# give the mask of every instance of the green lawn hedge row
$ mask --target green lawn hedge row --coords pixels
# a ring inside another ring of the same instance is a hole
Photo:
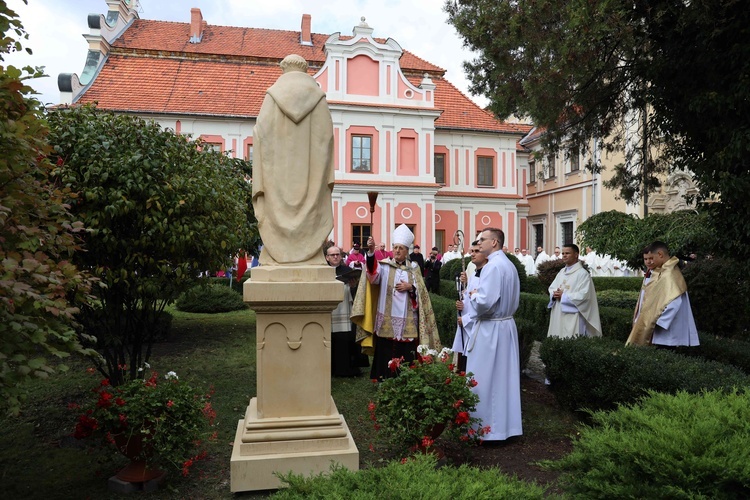
[[[551,383],[550,387],[561,405],[572,410],[610,410],[620,403],[632,403],[651,390],[667,393],[675,393],[680,390],[695,393],[705,390],[722,389],[727,390],[733,387],[747,387],[750,383],[750,378],[738,368],[718,362],[683,356],[669,350],[650,347],[625,347],[621,341],[609,338],[583,338],[567,339],[547,338],[542,344],[540,355],[546,367],[546,374]]]
[[[637,303],[641,291],[636,291],[613,289],[598,290],[597,288],[596,293],[599,307],[615,307],[632,311],[633,312]]]
[[[750,375],[750,342],[743,341],[724,338],[718,338],[711,334],[699,332],[700,345],[692,347],[679,347],[675,350],[680,354],[688,356],[697,356],[706,359],[716,361],[734,366],[746,373]]]
[[[247,307],[242,298],[242,295],[231,289],[227,283],[217,283],[200,284],[194,287],[180,295],[176,302],[177,309],[181,311],[197,313],[220,313],[244,309]]]

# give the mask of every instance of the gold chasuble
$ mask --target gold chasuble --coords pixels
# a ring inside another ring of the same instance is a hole
[[[662,267],[653,270],[649,281],[642,288],[642,292],[635,310],[633,327],[625,345],[650,345],[657,321],[669,303],[687,291],[687,286],[683,276],[677,265],[679,261],[676,257],[671,257]]]
[[[375,318],[377,311],[380,286],[386,286],[390,290],[394,286],[393,282],[394,272],[390,272],[387,284],[371,285],[364,271],[361,276],[357,294],[353,303],[351,319],[357,326],[356,340],[361,344],[362,352],[369,355],[373,355],[373,334],[386,338],[394,338],[390,320],[391,312],[391,293],[386,300],[386,310],[381,312],[387,317],[380,331],[375,332]],[[391,259],[379,260],[379,265],[391,266],[394,270],[399,268],[409,272],[409,282],[415,286],[418,306],[418,331],[414,328],[410,312],[407,313],[407,320],[403,338],[418,338],[419,344],[428,346],[433,349],[440,349],[439,335],[428,291],[419,272],[420,267],[412,268],[408,259],[405,266],[399,266]]]

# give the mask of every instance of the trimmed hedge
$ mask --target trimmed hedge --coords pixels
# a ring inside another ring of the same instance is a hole
[[[642,285],[643,279],[642,277],[592,277],[597,293],[601,291],[608,290],[640,291]]]
[[[750,374],[750,342],[741,341],[724,338],[718,338],[713,335],[699,332],[699,337],[700,345],[689,347],[677,347],[676,352],[683,355],[690,356],[697,356],[702,358],[719,362],[734,366],[738,368],[747,374]]]
[[[521,292],[544,295],[548,295],[547,289],[541,283],[536,275],[528,276],[525,281],[525,285],[521,287]]]
[[[682,390],[692,393],[716,389],[728,390],[734,387],[747,387],[750,383],[750,378],[736,367],[712,361],[685,357],[668,350],[649,347],[625,347],[621,341],[605,338],[590,338],[581,337],[572,339],[547,338],[541,345],[540,356],[546,367],[546,374],[551,383],[550,388],[561,405],[572,410],[610,410],[623,403],[632,403],[651,390],[672,394]]]
[[[239,283],[233,275],[231,282],[231,289],[237,293],[241,296],[243,295],[243,286],[245,282],[250,279],[250,270],[249,268]],[[230,288],[229,279],[228,277],[212,277],[210,278],[202,278],[208,283],[212,284],[221,285],[229,289]]]
[[[197,313],[219,313],[233,311],[247,308],[247,306],[243,301],[242,296],[231,289],[227,284],[222,285],[220,284],[210,283],[196,286],[185,292],[177,299],[176,304],[177,309],[181,311]]]
[[[750,342],[750,330],[747,325],[750,314],[750,280],[742,268],[748,264],[739,263],[725,259],[700,259],[686,265],[682,271],[688,286],[688,292],[697,328],[702,331],[707,331],[717,335],[733,337]]]
[[[459,467],[445,466],[438,467],[437,458],[432,454],[417,454],[404,462],[392,461],[383,467],[369,467],[356,472],[334,464],[329,473],[307,477],[290,473],[279,477],[288,487],[279,490],[270,498],[279,499],[373,499],[456,499],[460,498],[493,499],[507,498],[518,499],[539,499],[544,497],[545,487],[504,475],[497,468],[481,469],[463,464]]]
[[[458,300],[458,292],[456,288],[456,282],[451,280],[446,280],[440,279],[440,291],[439,295],[445,298],[453,300]]]
[[[520,319],[536,324],[538,328],[544,332],[542,338],[545,337],[549,327],[550,314],[547,306],[550,298],[546,295],[532,294],[522,292],[520,295],[519,307],[514,317]]]
[[[600,307],[599,311],[603,337],[619,341],[624,345],[632,328],[633,308],[629,309],[624,309],[613,307]]]
[[[455,275],[461,272],[461,259],[453,259],[446,264],[442,265],[440,271],[440,279],[445,280],[454,281]],[[463,257],[464,267],[468,265],[470,261],[470,257]]]
[[[452,346],[457,327],[457,319],[456,300],[443,297],[434,293],[430,293],[430,297],[434,314],[438,329],[440,340],[443,346],[449,348]]]
[[[639,297],[640,291],[630,291],[615,289],[598,290],[597,288],[596,293],[599,307],[615,307],[632,311],[634,311],[636,305]]]
[[[620,408],[611,412],[598,412],[592,415],[594,427],[582,427],[571,454],[556,462],[546,462],[546,467],[564,472],[559,479],[564,493],[574,498],[750,498],[750,395],[747,391],[725,393],[718,390],[699,395],[682,392],[672,395],[653,392],[636,406]]]

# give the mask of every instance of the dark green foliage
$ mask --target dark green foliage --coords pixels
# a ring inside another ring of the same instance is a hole
[[[522,371],[525,368],[529,360],[533,346],[534,341],[542,341],[546,336],[547,330],[539,326],[538,323],[522,318],[516,317],[514,319],[518,332],[520,367]]]
[[[614,307],[600,307],[599,311],[602,330],[602,334],[604,337],[620,341],[624,344],[627,339],[632,328],[632,321],[634,308],[629,309],[625,309]]]
[[[698,498],[737,499],[750,497],[750,393],[713,391],[702,394],[679,393],[671,395],[652,392],[637,405],[623,407],[611,412],[597,412],[592,415],[593,426],[580,428],[580,438],[574,442],[574,451],[558,462],[547,462],[547,467],[564,472],[560,478],[564,492],[574,498]]]
[[[23,50],[22,41],[28,38],[18,17],[3,0],[0,4],[0,131],[0,408],[17,414],[26,395],[25,384],[35,378],[46,378],[55,372],[68,369],[59,361],[72,353],[93,354],[90,350],[83,348],[75,331],[77,306],[89,300],[89,292],[93,284],[89,274],[80,270],[70,261],[78,250],[85,229],[65,204],[72,194],[70,190],[55,185],[51,179],[54,166],[46,156],[52,151],[47,142],[48,128],[43,119],[40,102],[32,97],[34,90],[26,84],[30,79],[45,76],[42,68],[19,68],[3,63],[6,54]]]
[[[724,259],[699,259],[685,266],[683,273],[688,286],[688,292],[695,321],[698,329],[723,336],[733,336],[750,341],[750,331],[748,327],[748,318],[750,318],[750,278],[748,278],[746,264]]]
[[[600,308],[603,307],[612,307],[624,309],[628,309],[632,312],[634,310],[638,300],[640,291],[629,291],[613,289],[608,289],[602,290],[596,289],[597,300]]]
[[[550,388],[561,405],[572,410],[612,410],[617,404],[634,402],[650,389],[671,394],[681,390],[698,394],[701,390],[726,389],[749,386],[750,378],[737,368],[716,362],[684,357],[668,350],[649,347],[625,347],[623,342],[606,338],[581,338],[569,339],[547,338],[542,344],[540,355],[546,367],[546,374],[551,383]]]
[[[520,295],[519,307],[514,316],[515,318],[527,321],[536,324],[539,329],[544,332],[542,338],[545,337],[549,327],[549,319],[550,315],[548,307],[549,299],[548,295],[532,294],[522,292]]]
[[[443,297],[448,298],[454,300],[458,300],[458,292],[456,286],[456,282],[445,279],[440,279],[440,291],[439,295]]]
[[[544,488],[506,476],[494,468],[484,470],[464,465],[457,468],[448,466],[437,467],[437,459],[432,454],[418,454],[403,463],[396,461],[389,462],[385,467],[369,468],[358,471],[352,471],[334,465],[329,473],[307,478],[290,473],[282,476],[282,480],[289,486],[278,491],[271,498],[282,500],[289,499],[379,500],[383,499],[410,500],[417,498],[444,499],[472,498],[479,499],[539,499],[544,497]]]
[[[243,288],[246,281],[250,279],[250,272],[248,271],[239,283],[233,275],[231,282],[231,289],[235,292],[241,296],[243,295]],[[207,278],[208,282],[213,284],[222,285],[228,288],[230,287],[229,281],[229,277],[213,277],[211,278]]]
[[[705,359],[719,362],[734,366],[746,373],[750,375],[750,342],[715,337],[714,335],[699,332],[699,337],[700,345],[688,347],[684,346],[675,349],[679,354],[687,356],[697,356]]]
[[[242,297],[226,284],[208,284],[206,285],[199,285],[185,292],[177,299],[176,304],[177,309],[185,312],[204,313],[217,313],[233,311],[243,309],[248,306],[243,302]]]
[[[440,340],[443,346],[451,348],[457,327],[457,319],[456,300],[443,297],[430,292],[430,298],[439,332]]]
[[[592,277],[597,293],[601,291],[609,290],[640,291],[642,285],[643,277],[633,276],[631,277]]]
[[[252,248],[257,236],[250,203],[251,186],[247,179],[251,174],[248,163],[201,147],[188,137],[161,128],[157,123],[134,116],[100,112],[90,105],[59,109],[50,114],[50,142],[53,146],[56,164],[55,181],[70,191],[71,211],[86,224],[85,251],[76,253],[74,261],[101,281],[94,291],[104,314],[83,307],[81,312],[89,326],[97,318],[109,318],[100,327],[94,348],[103,355],[96,368],[115,385],[138,376],[136,370],[150,357],[150,344],[154,341],[153,321],[164,307],[193,285],[201,272],[226,268],[230,257],[242,248]],[[117,367],[127,365],[127,374]]]
[[[544,288],[547,292],[550,286],[561,269],[565,267],[564,262],[560,259],[554,259],[556,260],[551,260],[541,263],[537,268],[537,276],[539,281]]]
[[[526,286],[527,276],[525,267],[518,259],[516,256],[511,253],[507,253],[505,254],[508,258],[514,265],[516,269],[518,276],[519,276],[520,288],[523,292],[527,285]]]
[[[591,246],[598,254],[608,254],[618,259],[626,261],[631,269],[639,269],[643,267],[642,248],[656,240],[665,242],[669,247],[672,254],[684,259],[692,253],[704,255],[712,249],[717,239],[716,234],[713,230],[712,220],[707,212],[681,211],[664,214],[652,214],[643,219],[613,210],[596,214],[584,221],[576,230],[578,236],[586,246]]]
[[[524,283],[521,288],[521,292],[536,294],[543,294],[547,295],[548,293],[547,289],[543,286],[536,275],[527,276]]]
[[[449,280],[454,281],[456,275],[460,273],[462,269],[462,260],[463,260],[463,270],[467,266],[470,261],[470,257],[463,257],[463,259],[456,259],[451,260],[447,263],[442,266],[440,270],[440,280]]]

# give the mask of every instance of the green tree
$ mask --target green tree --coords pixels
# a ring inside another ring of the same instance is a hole
[[[750,259],[750,222],[745,215],[750,211],[750,200],[745,194],[750,187],[750,125],[747,118],[750,114],[750,13],[739,0],[567,0],[448,0],[445,5],[449,20],[463,37],[466,46],[477,51],[477,58],[464,64],[474,92],[489,97],[491,110],[499,116],[528,116],[545,131],[545,146],[552,151],[571,145],[584,151],[597,141],[604,151],[624,151],[626,162],[617,166],[611,183],[625,200],[634,201],[659,185],[659,175],[670,169],[684,169],[693,172],[703,200],[719,195],[720,202],[710,205],[713,218],[724,237],[720,247],[723,252]],[[589,163],[594,171],[601,166]]]
[[[97,335],[96,349],[104,356],[98,369],[116,385],[136,376],[138,368],[148,361],[164,307],[195,282],[201,272],[226,268],[230,258],[241,248],[249,248],[257,238],[257,229],[252,225],[250,171],[249,163],[201,147],[200,143],[137,117],[99,111],[90,105],[52,112],[49,118],[51,129],[50,141],[58,158],[56,176],[59,183],[76,194],[72,210],[86,224],[85,251],[76,255],[77,264],[101,280],[94,292],[99,300],[97,307],[87,308],[81,318],[88,332]]]
[[[582,245],[591,247],[598,253],[611,255],[616,258],[627,262],[630,267],[637,268],[643,266],[642,250],[645,246],[657,240],[665,242],[669,247],[672,254],[685,259],[692,253],[705,255],[713,248],[716,238],[710,214],[706,212],[682,211],[666,214],[654,214],[642,219],[636,216],[613,210],[596,214],[579,225],[576,232]]]
[[[33,91],[25,81],[43,75],[40,69],[28,67],[22,69],[1,65],[0,70],[0,211],[0,393],[1,405],[16,414],[19,410],[24,396],[23,383],[33,377],[45,378],[53,371],[66,369],[65,365],[54,362],[56,358],[63,358],[74,352],[89,353],[79,342],[74,327],[74,317],[78,310],[72,302],[85,303],[92,279],[77,269],[70,260],[79,243],[78,233],[82,230],[82,224],[74,221],[62,198],[70,198],[73,194],[63,189],[57,189],[48,180],[53,167],[46,155],[50,149],[45,140],[48,131],[40,111],[38,101],[32,98]],[[28,38],[18,16],[0,1],[0,31],[3,35],[0,45],[0,62],[4,54],[22,49],[21,40]]]

